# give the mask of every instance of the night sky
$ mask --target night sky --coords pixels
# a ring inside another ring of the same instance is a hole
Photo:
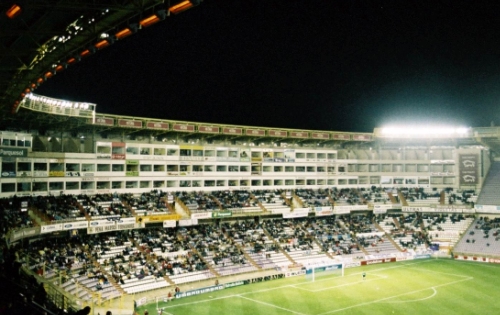
[[[438,124],[483,127],[500,123],[500,12],[500,1],[449,1],[313,0],[205,0],[201,5],[143,30],[85,59],[44,83],[35,93],[52,97],[97,103],[97,112],[121,115],[228,124],[305,129],[368,132],[385,125]]]

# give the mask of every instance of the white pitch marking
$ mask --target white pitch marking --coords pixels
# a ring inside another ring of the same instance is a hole
[[[406,295],[421,292],[427,290],[431,288],[435,288],[449,285],[473,279],[472,277],[464,279],[463,279],[443,284],[431,287],[404,293],[379,299],[374,301],[361,303],[343,308],[334,310],[327,312],[316,315],[323,315],[335,313],[349,309],[381,302],[395,298]]]
[[[235,295],[241,298],[249,300],[253,302],[262,304],[268,306],[280,309],[294,314],[303,315],[307,315],[305,314],[288,309],[272,304],[249,298],[243,296],[237,295]]]

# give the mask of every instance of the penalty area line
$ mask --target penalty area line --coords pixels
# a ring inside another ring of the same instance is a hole
[[[272,304],[265,302],[249,298],[239,295],[234,295],[237,297],[251,301],[257,303],[265,305],[271,307],[279,309],[295,314],[302,315],[307,315],[305,314],[288,309]]]
[[[211,302],[212,301],[225,299],[234,297],[240,295],[226,295],[228,296],[224,296],[216,298],[207,299],[196,301],[191,302],[187,303],[177,303],[175,305],[167,306],[162,307],[165,309],[175,308],[175,307],[191,305],[196,304]]]
[[[422,292],[430,289],[434,289],[440,287],[442,287],[454,284],[461,282],[468,281],[473,279],[473,277],[463,279],[442,284],[433,286],[426,288],[412,291],[399,294],[387,297],[372,301],[366,302],[361,303],[346,307],[339,309],[333,310],[328,312],[317,314],[318,315],[322,315],[331,314],[363,306],[370,305],[376,303],[384,302],[391,299],[411,294],[416,293]]]

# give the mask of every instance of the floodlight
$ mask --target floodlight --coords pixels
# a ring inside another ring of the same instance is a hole
[[[13,4],[6,12],[6,16],[11,19],[13,19],[20,15],[22,12],[22,10],[20,6],[16,4]]]
[[[105,39],[102,40],[98,42],[94,45],[98,50],[106,47],[109,46],[109,42]]]
[[[185,0],[169,8],[169,12],[174,13],[172,14],[177,14],[189,9],[200,4],[201,2],[201,0]]]
[[[381,128],[381,134],[385,136],[392,137],[438,137],[455,136],[459,135],[461,136],[465,135],[468,131],[468,129],[464,127],[458,127],[436,126],[412,126],[400,127],[397,126],[393,127],[387,127]]]
[[[163,5],[159,5],[156,9],[155,13],[152,15],[146,18],[142,19],[139,23],[142,27],[147,27],[165,19],[167,15],[166,10],[165,10]]]

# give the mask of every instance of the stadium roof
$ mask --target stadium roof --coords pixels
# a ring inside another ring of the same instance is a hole
[[[23,94],[30,92],[47,79],[82,59],[120,38],[120,34],[130,35],[143,27],[147,27],[147,18],[156,16],[158,20],[164,19],[170,12],[175,13],[175,7],[179,7],[178,12],[198,4],[203,0],[36,0],[13,0],[0,3],[0,130],[31,130],[48,126],[55,129],[68,130],[68,127],[89,130],[88,120],[40,113],[24,109],[21,115],[12,115],[11,111],[18,111],[17,103],[23,98]],[[457,145],[486,145],[500,153],[500,128],[478,128],[472,137],[452,140],[451,143]],[[413,140],[404,138],[402,141],[395,141],[395,145],[402,145]],[[444,139],[433,139],[431,143],[443,142]],[[103,126],[93,126],[101,129],[110,128]],[[117,125],[112,128],[123,129]],[[372,141],[371,135],[368,139],[361,139]],[[394,141],[385,139],[386,143]]]
[[[200,3],[201,0],[94,0],[20,0],[18,1],[2,1],[0,8],[0,111],[2,120],[9,120],[9,112],[16,109],[15,104],[21,99],[23,94],[35,88],[47,78],[66,68],[70,64],[78,61],[124,35],[129,35],[141,28],[165,18],[170,12],[176,13]],[[144,21],[153,15],[154,20]],[[118,33],[124,29],[126,33]]]

